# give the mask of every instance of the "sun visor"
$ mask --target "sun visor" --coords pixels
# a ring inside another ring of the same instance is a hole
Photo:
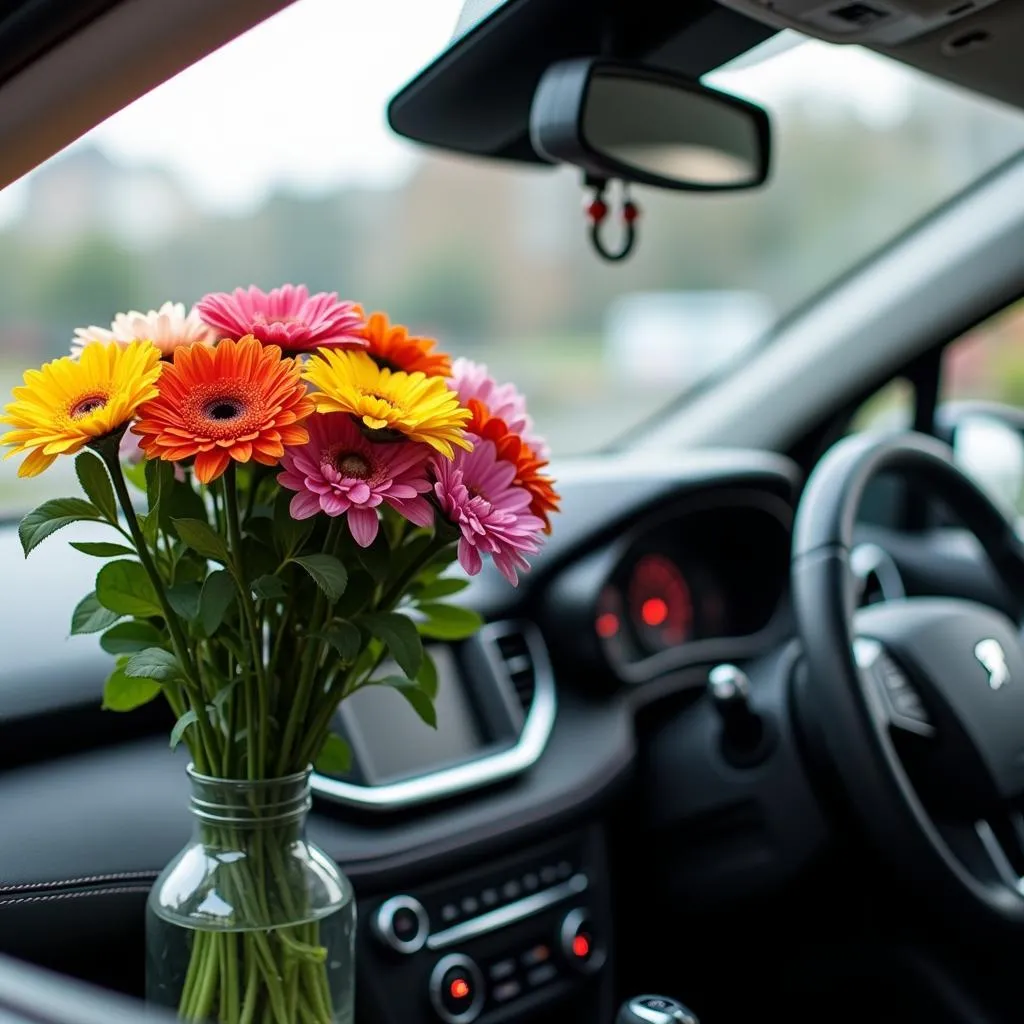
[[[394,97],[388,107],[388,123],[397,134],[430,146],[456,152],[529,163],[545,163],[532,149],[529,137],[529,113],[536,86],[549,64],[570,58],[601,55],[630,60],[645,60],[695,79],[762,42],[776,30],[710,0],[689,0],[668,4],[661,0],[611,0],[599,5],[590,0],[467,0],[458,21],[450,47]]]

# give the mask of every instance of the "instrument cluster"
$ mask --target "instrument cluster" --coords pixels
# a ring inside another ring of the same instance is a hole
[[[588,662],[620,682],[640,683],[676,669],[710,660],[751,655],[768,646],[786,623],[791,513],[788,504],[767,494],[734,492],[709,495],[645,517],[604,547],[593,552],[562,575],[552,591],[552,610],[558,607],[562,627],[555,640],[564,658],[577,666]]]

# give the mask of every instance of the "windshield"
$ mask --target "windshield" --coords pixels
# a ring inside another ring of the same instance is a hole
[[[166,299],[191,304],[207,292],[253,283],[266,288],[290,281],[341,294],[441,340],[447,350],[479,359],[526,391],[535,418],[558,456],[604,446],[752,344],[783,314],[1024,144],[1024,118],[862,50],[794,40],[785,34],[709,77],[709,83],[764,104],[773,116],[776,160],[772,182],[754,193],[711,196],[636,190],[641,211],[639,251],[621,265],[602,264],[588,247],[577,173],[516,167],[425,152],[389,133],[383,118],[388,97],[447,43],[461,0],[379,0],[371,5],[302,0],[119,113],[0,196],[0,394],[5,398],[25,368],[66,353],[75,327],[108,324],[119,311],[157,309]],[[60,460],[40,478],[17,483],[15,460],[0,464],[0,515],[11,515],[71,486],[72,460]]]

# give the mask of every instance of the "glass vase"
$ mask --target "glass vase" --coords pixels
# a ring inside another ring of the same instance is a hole
[[[267,781],[226,780],[201,775],[189,767],[193,838],[160,875],[150,894],[147,909],[146,989],[149,1002],[174,1009],[183,1020],[234,1024],[353,1024],[356,901],[350,883],[331,858],[305,838],[306,821],[311,804],[310,771]]]

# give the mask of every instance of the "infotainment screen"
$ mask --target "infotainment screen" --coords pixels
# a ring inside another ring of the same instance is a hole
[[[423,722],[400,694],[388,687],[368,687],[355,693],[342,704],[339,712],[357,763],[370,785],[426,773],[467,759],[476,754],[484,741],[474,710],[468,698],[455,656],[449,647],[439,645],[428,648],[438,670],[438,691],[436,700],[437,730],[432,729]],[[382,668],[381,675],[389,674]]]

